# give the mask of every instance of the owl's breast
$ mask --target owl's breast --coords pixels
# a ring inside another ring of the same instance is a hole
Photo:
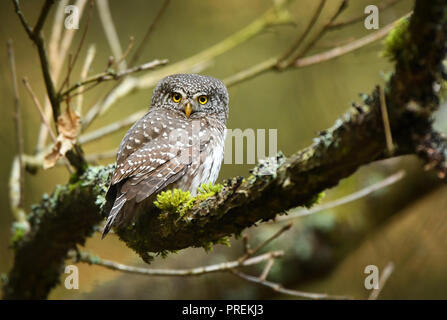
[[[224,154],[225,138],[226,130],[224,127],[223,130],[212,129],[210,135],[210,140],[201,148],[199,157],[193,157],[193,160],[185,176],[175,183],[174,188],[179,188],[185,191],[189,190],[192,196],[195,196],[200,185],[206,183],[210,183],[214,184],[218,177],[220,170]]]

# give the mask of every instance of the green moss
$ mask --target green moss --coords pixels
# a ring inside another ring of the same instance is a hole
[[[315,205],[321,202],[321,201],[324,197],[325,196],[325,192],[321,192],[317,194],[311,199],[311,200],[304,205],[306,208],[310,208]]]
[[[198,189],[198,194],[196,198],[197,198],[202,201],[208,198],[213,196],[218,193],[223,189],[223,185],[221,184],[212,185],[211,183],[207,184],[202,184]]]
[[[164,212],[181,214],[183,212],[187,209],[191,208],[195,200],[191,195],[189,191],[183,191],[180,189],[172,189],[174,190],[169,190],[161,192],[157,196],[157,200],[153,202],[155,206]]]
[[[11,246],[14,247],[22,240],[25,235],[27,231],[27,230],[26,226],[21,223],[17,222],[14,222],[12,228],[12,236],[10,240]]]
[[[203,243],[202,247],[203,247],[206,252],[210,252],[213,250],[213,246],[217,244],[226,245],[224,246],[230,247],[231,245],[230,241],[230,237],[226,236],[219,239],[212,241]]]
[[[162,192],[157,195],[157,199],[154,203],[155,206],[164,212],[169,213],[174,213],[183,216],[184,213],[191,209],[196,202],[198,200],[202,201],[208,198],[213,196],[218,193],[223,189],[223,185],[219,184],[213,185],[211,183],[207,184],[202,184],[197,190],[197,197],[192,197],[189,191],[183,191],[180,189],[167,190]]]
[[[386,38],[384,42],[385,44],[385,48],[381,55],[389,59],[394,62],[398,61],[404,63],[411,60],[414,56],[417,51],[417,47],[412,43],[411,39],[411,35],[409,31],[410,20],[406,18],[401,18],[396,24],[395,28],[392,29]]]

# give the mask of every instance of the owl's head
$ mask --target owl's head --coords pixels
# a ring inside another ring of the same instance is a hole
[[[229,97],[227,89],[222,81],[212,77],[195,74],[176,74],[165,77],[158,83],[154,90],[151,103],[151,108],[162,108],[179,111],[187,118],[192,119],[196,119],[207,116],[214,117],[225,122],[228,116],[229,106]]]

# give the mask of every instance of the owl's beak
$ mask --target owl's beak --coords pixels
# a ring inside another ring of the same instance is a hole
[[[192,113],[192,108],[190,103],[189,102],[185,105],[184,110],[185,114],[187,118],[189,118],[191,113]]]

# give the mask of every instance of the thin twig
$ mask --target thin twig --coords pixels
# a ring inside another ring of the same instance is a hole
[[[100,160],[107,159],[115,158],[117,154],[117,149],[113,149],[113,150],[106,151],[101,153],[91,154],[86,155],[86,160],[89,162],[95,162]],[[112,231],[111,229],[110,231]]]
[[[50,134],[51,140],[52,138],[53,143],[56,143],[57,139],[55,134],[52,129],[48,120],[47,119],[42,107],[36,95],[32,89],[26,77],[25,76],[22,80],[34,103],[34,104],[38,110],[41,118],[42,123],[47,127],[47,130]],[[70,174],[74,172],[73,171],[70,166],[68,159],[64,157],[62,162],[66,167]],[[41,159],[43,165],[43,156]]]
[[[256,248],[248,250],[248,251],[245,255],[240,258],[241,261],[243,261],[254,255],[262,249],[271,242],[287,231],[292,227],[293,223],[291,222],[284,226],[274,234],[270,237],[268,238],[256,247]]]
[[[59,102],[53,81],[50,74],[50,66],[48,61],[48,57],[44,42],[43,37],[41,30],[51,7],[55,0],[46,0],[43,6],[40,14],[35,28],[31,30],[31,28],[24,17],[19,5],[18,0],[13,0],[15,10],[31,40],[35,43],[38,50],[41,66],[49,100],[50,100],[53,113],[54,121],[57,121],[57,119],[60,114],[60,106]]]
[[[263,271],[259,277],[260,280],[263,281],[267,279],[267,277],[271,270],[273,266],[275,261],[274,259],[270,259],[269,261],[268,259],[266,266],[265,266]]]
[[[54,60],[59,58],[58,51],[59,53],[59,44],[63,28],[64,14],[64,10],[68,3],[68,0],[61,0],[58,5],[55,14],[51,34],[49,43],[48,47],[50,60],[54,63]],[[54,74],[53,77],[54,79]]]
[[[52,75],[56,83],[58,82],[62,69],[65,59],[73,41],[74,36],[78,30],[75,29],[65,29],[63,37],[59,47],[59,51],[56,57],[51,57],[54,61],[52,59]],[[84,11],[87,0],[77,0],[74,5],[78,8],[79,15],[79,19],[81,19]]]
[[[42,6],[41,12],[39,16],[38,20],[33,30],[34,35],[38,35],[41,31],[43,27],[48,15],[52,5],[54,4],[55,0],[46,0],[43,7]]]
[[[98,8],[99,16],[106,35],[108,42],[116,62],[119,58],[123,56],[123,52],[120,43],[118,35],[113,21],[112,16],[110,9],[108,0],[98,0],[96,1]],[[117,67],[121,71],[127,69],[127,65],[125,61]]]
[[[380,88],[380,106],[383,124],[384,128],[386,144],[387,148],[388,155],[390,156],[392,155],[394,151],[394,147],[391,128],[389,119],[387,106],[386,101],[386,95],[384,89],[385,88]]]
[[[48,97],[50,101],[54,122],[57,122],[61,112],[59,97],[55,89],[55,85],[52,79],[48,57],[42,32],[42,28],[47,17],[54,0],[47,0],[44,4],[40,14],[35,28],[31,31],[21,11],[18,0],[13,0],[15,10],[21,21],[31,40],[35,43],[38,50],[40,61]],[[85,163],[80,147],[76,147],[73,151],[69,151],[67,158],[73,166],[79,170],[82,170],[83,166],[81,165]],[[71,168],[68,165],[68,167],[71,172]],[[56,125],[56,127],[56,133],[58,130]]]
[[[84,134],[79,137],[79,143],[84,144],[93,141],[115,132],[136,122],[139,119],[148,111],[145,110],[141,110],[123,119],[110,124],[100,128],[94,131]]]
[[[293,67],[299,68],[325,62],[351,52],[383,38],[393,29],[395,25],[400,19],[398,19],[377,31],[359,39],[350,42],[342,46],[313,55],[301,58],[294,62]],[[226,85],[228,87],[235,85],[241,82],[246,81],[267,72],[276,70],[276,66],[278,62],[278,58],[269,58],[269,59],[250,67],[222,80]],[[404,18],[410,15],[410,13],[402,17]]]
[[[19,168],[19,199],[17,204],[17,208],[24,209],[24,167],[22,157],[24,152],[23,141],[23,136],[20,104],[19,93],[17,82],[17,77],[15,59],[14,50],[13,46],[12,39],[7,40],[7,50],[8,54],[11,73],[13,90],[14,94],[14,111],[13,116],[15,127],[16,135],[17,153]]]
[[[286,221],[309,215],[322,211],[326,210],[349,203],[364,197],[376,191],[384,188],[399,181],[405,177],[405,172],[406,171],[402,170],[386,178],[379,182],[369,186],[349,195],[335,200],[321,205],[317,205],[309,209],[294,210],[294,213],[286,216],[280,216],[270,223],[276,222]]]
[[[277,66],[280,70],[285,69],[292,65],[298,59],[302,57],[308,53],[328,30],[328,26],[341,14],[347,6],[347,0],[343,0],[337,9],[332,15],[327,23],[318,31],[316,33],[311,39],[308,43],[303,49],[299,49],[295,54],[291,54],[288,58],[283,61],[279,61]]]
[[[48,120],[47,119],[42,107],[37,97],[31,87],[26,77],[25,76],[22,80],[33,101],[39,112],[41,119],[42,123],[46,126],[48,131],[49,131],[51,138],[54,144],[56,141],[56,136],[53,131]]]
[[[320,40],[317,45],[316,43],[315,49],[323,49],[327,50],[328,49],[332,49],[338,47],[340,47],[353,42],[357,40],[353,37],[349,37],[345,39],[335,40]]]
[[[9,196],[11,208],[14,218],[23,228],[24,231],[27,232],[31,229],[28,221],[26,217],[26,213],[20,203],[21,199],[21,194],[25,191],[20,187],[21,171],[18,156],[15,156],[13,160],[12,165],[11,172],[9,180]]]
[[[105,267],[109,269],[135,274],[150,276],[196,276],[218,272],[222,272],[242,267],[254,265],[276,258],[282,257],[283,253],[282,251],[273,251],[268,253],[262,254],[243,261],[238,260],[211,265],[188,269],[179,269],[175,270],[171,269],[154,269],[135,267],[121,264],[113,261],[102,259],[87,252],[76,252],[72,253],[72,257],[76,261]]]
[[[65,79],[62,83],[58,92],[59,93],[60,93],[66,84],[68,88],[69,86],[68,82],[70,75],[75,65],[84,42],[88,29],[92,14],[93,2],[93,0],[90,0],[89,10],[88,12],[87,21],[86,21],[84,30],[82,34],[81,39],[71,62],[69,60],[69,66],[67,74]]]
[[[302,67],[330,60],[358,49],[383,38],[391,31],[400,20],[407,17],[411,15],[411,12],[402,17],[387,25],[381,28],[377,31],[359,39],[351,42],[344,45],[325,52],[316,54],[311,56],[302,58],[297,60],[294,65],[296,67]]]
[[[357,16],[356,16],[347,20],[338,22],[333,22],[328,26],[329,30],[333,30],[337,29],[356,23],[364,20],[366,15],[362,14]],[[383,1],[379,4],[377,6],[379,10],[379,12],[387,9],[391,7],[401,0],[390,0],[388,1]]]
[[[94,59],[96,52],[96,46],[93,44],[89,46],[84,64],[81,71],[80,76],[80,81],[82,82],[86,80],[88,73],[89,70]],[[77,100],[76,108],[75,109],[79,115],[82,115],[82,113],[83,95],[79,93]]]
[[[134,67],[115,73],[112,69],[105,72],[95,75],[89,78],[82,82],[77,83],[70,88],[65,91],[60,95],[60,99],[62,99],[68,95],[68,94],[77,89],[88,84],[92,84],[96,85],[104,81],[117,80],[126,76],[130,74],[139,72],[153,69],[161,65],[168,63],[168,59],[158,60],[159,59]]]
[[[143,39],[138,47],[130,60],[129,65],[130,67],[134,65],[138,60],[139,59],[141,54],[148,42],[150,36],[153,32],[160,19],[166,10],[169,4],[170,0],[164,0],[164,1],[160,9],[152,22],[149,27]]]
[[[134,37],[132,36],[131,35],[128,46],[123,54],[120,58],[120,59],[115,62],[114,65],[118,67],[119,67],[120,63],[126,59],[130,52],[133,47],[134,43]]]
[[[73,29],[67,29],[65,28],[61,43],[57,45],[58,51],[55,55],[50,55],[51,76],[55,84],[58,83],[59,79],[66,56],[67,58],[67,53],[72,43],[75,34],[77,30]],[[40,152],[44,146],[48,135],[47,128],[44,124],[41,124],[40,130],[37,142],[36,149],[37,152]],[[78,10],[79,15],[79,19],[81,19],[87,0],[77,0],[74,5]],[[46,98],[44,106],[44,111],[47,118],[50,118],[51,112],[51,105],[50,101]],[[60,22],[55,20],[55,24]],[[62,28],[62,21],[60,21],[61,25],[60,27]],[[57,46],[54,43],[53,46]]]
[[[373,289],[368,299],[369,300],[377,300],[385,285],[394,270],[394,264],[393,262],[389,262],[382,272],[379,281],[379,288],[377,289]]]
[[[310,32],[314,25],[318,19],[326,2],[326,0],[320,0],[320,2],[310,20],[306,28],[303,33],[299,36],[295,42],[278,60],[279,61],[284,61],[288,58],[289,58],[292,53],[299,47]]]
[[[24,178],[25,176],[23,158],[23,138],[19,92],[17,82],[17,75],[15,62],[15,58],[12,40],[11,39],[7,41],[7,49],[11,73],[14,96],[14,111],[13,115],[16,133],[17,154],[14,158],[12,165],[9,183],[9,192],[11,208],[16,221],[20,223],[26,233],[31,229],[24,210],[25,206],[24,189]]]
[[[350,298],[345,296],[332,295],[316,293],[312,293],[294,290],[284,288],[281,284],[276,283],[265,280],[260,279],[259,277],[255,277],[241,272],[236,270],[229,270],[232,274],[244,280],[262,285],[268,287],[277,292],[283,294],[290,295],[303,298],[312,299],[327,299],[342,300]]]

